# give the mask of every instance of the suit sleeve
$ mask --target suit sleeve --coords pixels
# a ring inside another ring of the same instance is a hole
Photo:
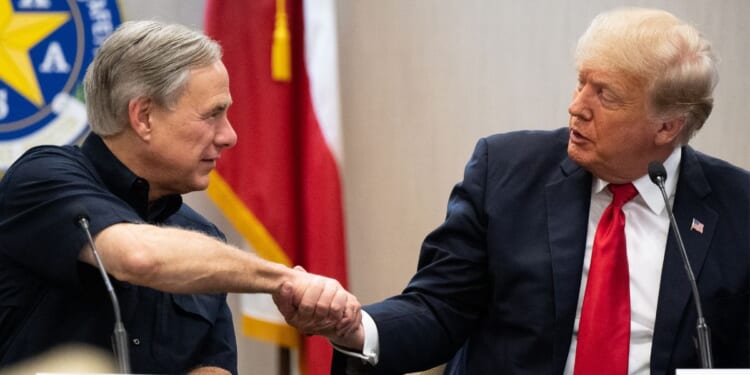
[[[464,180],[455,186],[450,196],[445,222],[425,238],[422,246],[417,271],[402,294],[364,308],[375,320],[378,329],[380,345],[380,357],[374,373],[388,374],[409,372],[429,368],[447,361],[466,340],[487,308],[488,298],[488,280],[486,246],[487,219],[484,207],[487,173],[487,142],[483,138],[478,143],[472,156],[465,169]]]

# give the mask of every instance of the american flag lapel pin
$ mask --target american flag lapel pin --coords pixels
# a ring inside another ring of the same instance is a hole
[[[691,231],[695,231],[701,234],[703,234],[704,228],[704,224],[702,223],[698,220],[694,218],[693,217],[690,228]]]

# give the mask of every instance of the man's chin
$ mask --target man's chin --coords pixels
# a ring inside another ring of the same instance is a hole
[[[588,151],[584,150],[578,145],[569,142],[567,150],[568,157],[575,162],[580,165],[584,167],[589,164],[591,158]]]
[[[203,191],[207,189],[209,185],[208,181],[204,182],[206,183],[196,184],[198,185],[194,186],[193,191]]]
[[[199,178],[194,179],[190,185],[186,187],[187,192],[182,193],[184,194],[196,191],[203,191],[207,189],[209,185],[210,179],[208,174],[207,174],[197,177]]]

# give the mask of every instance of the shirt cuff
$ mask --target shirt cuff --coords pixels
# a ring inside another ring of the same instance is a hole
[[[377,364],[379,359],[379,337],[377,327],[373,319],[366,311],[362,310],[362,322],[364,330],[364,340],[362,353],[351,351],[331,343],[335,350],[350,356],[359,358],[373,366]]]

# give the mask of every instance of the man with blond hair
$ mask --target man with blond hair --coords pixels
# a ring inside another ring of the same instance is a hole
[[[398,374],[426,369],[448,361],[445,374],[571,374],[580,375],[671,374],[679,367],[699,367],[701,358],[694,342],[697,321],[689,284],[661,192],[648,177],[649,162],[662,163],[667,172],[666,188],[701,292],[716,367],[748,367],[748,270],[750,251],[750,178],[747,171],[693,150],[687,143],[704,124],[713,106],[712,92],[718,80],[711,44],[693,27],[662,10],[625,8],[599,14],[579,41],[575,55],[578,80],[569,109],[569,127],[551,131],[522,131],[481,138],[466,168],[464,178],[452,191],[445,222],[424,239],[417,272],[401,294],[364,308],[363,323],[353,335],[327,335],[342,352],[335,355],[334,373]],[[317,331],[313,320],[298,325],[309,332]]]

